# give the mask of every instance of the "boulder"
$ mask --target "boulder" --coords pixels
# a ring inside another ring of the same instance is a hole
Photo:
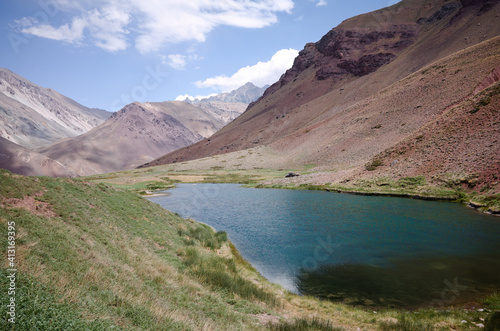
[[[289,172],[285,177],[287,178],[301,176],[298,174],[293,172]]]

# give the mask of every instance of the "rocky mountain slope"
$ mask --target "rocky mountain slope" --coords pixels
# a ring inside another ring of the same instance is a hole
[[[15,143],[28,148],[34,148],[48,145],[61,138],[72,137],[82,134],[102,123],[111,114],[103,110],[87,108],[49,88],[43,88],[6,69],[0,68],[0,136]]]
[[[319,42],[307,44],[296,59],[292,67],[237,119],[211,137],[192,146],[168,154],[146,165],[159,165],[203,158],[256,147],[265,148],[267,154],[255,153],[247,156],[246,162],[259,158],[261,167],[279,167],[309,164],[315,165],[316,175],[302,176],[302,181],[319,182],[344,182],[355,179],[377,176],[402,176],[422,174],[431,180],[445,180],[450,177],[468,178],[472,177],[487,181],[490,192],[500,192],[500,186],[492,174],[498,166],[498,111],[496,105],[498,77],[495,73],[500,65],[500,7],[498,1],[452,1],[404,0],[393,6],[347,20],[329,32]],[[376,159],[378,167],[366,167]],[[402,150],[413,155],[403,156]],[[423,148],[411,149],[416,144]]]
[[[201,102],[211,102],[216,101],[230,103],[238,103],[249,104],[255,101],[262,96],[265,91],[269,86],[259,87],[255,86],[253,83],[249,82],[244,85],[233,91],[219,94],[200,101]]]
[[[178,101],[135,103],[126,106],[121,110],[113,115],[103,124],[80,136],[59,141],[51,145],[37,150],[44,155],[61,163],[74,171],[77,175],[88,175],[132,169],[142,164],[174,150],[190,145],[211,136],[244,111],[248,104],[241,101],[257,99],[263,92],[252,84],[248,84],[230,93],[222,94],[204,102],[204,100],[193,103]]]
[[[230,92],[225,93],[221,93],[215,96],[199,100],[200,99],[191,100],[187,99],[185,102],[190,103],[200,108],[205,112],[217,118],[226,124],[232,121],[244,112],[248,106],[250,104],[262,96],[268,86],[260,88],[249,82],[239,88]]]
[[[14,143],[4,138],[0,137],[0,168],[8,169],[18,174],[26,175],[62,177],[70,177],[77,176],[75,172],[58,162],[46,156],[30,150]]]
[[[190,105],[180,102],[166,102],[157,104],[151,103],[132,103],[115,113],[103,124],[80,136],[61,140],[47,147],[42,148],[37,151],[71,168],[79,175],[88,175],[130,169],[167,152],[189,145],[203,138],[202,133],[211,132],[201,120],[186,120],[186,125],[171,114],[177,113],[198,114],[198,109]]]
[[[248,104],[243,102],[249,98],[253,101],[264,92],[250,83],[230,93],[214,97],[209,101],[200,101],[193,104],[179,101],[167,102],[135,103],[128,105],[101,124],[95,126],[100,120],[87,118],[87,113],[95,113],[104,119],[106,113],[96,110],[89,110],[73,102],[81,108],[74,109],[74,118],[57,107],[56,100],[52,96],[57,94],[53,90],[37,87],[16,75],[4,70],[5,75],[10,74],[9,91],[16,83],[24,87],[22,99],[20,89],[13,92],[21,100],[37,109],[34,105],[34,97],[28,98],[26,94],[35,95],[46,105],[57,109],[54,114],[61,115],[60,122],[73,124],[78,119],[86,118],[86,122],[79,123],[83,126],[78,128],[76,124],[71,127],[75,132],[59,130],[59,136],[63,133],[65,138],[47,146],[43,144],[48,141],[49,134],[45,130],[49,119],[34,115],[16,117],[4,122],[12,128],[10,137],[19,138],[25,133],[17,122],[26,120],[31,129],[31,140],[43,146],[36,148],[28,149],[14,143],[9,144],[7,139],[0,140],[0,147],[3,154],[0,166],[14,172],[29,175],[70,176],[87,175],[131,169],[173,150],[187,146],[212,135],[244,111]],[[32,108],[17,105],[11,99],[7,99],[14,107],[10,114],[18,114],[17,108],[33,112]],[[58,133],[53,129],[49,140],[55,139]],[[85,133],[72,137],[79,130]],[[72,101],[59,95],[59,99]],[[1,86],[8,87],[5,82]],[[34,118],[35,122],[29,122]]]

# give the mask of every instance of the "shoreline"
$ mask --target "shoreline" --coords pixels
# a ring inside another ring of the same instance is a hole
[[[465,200],[461,201],[459,195],[451,196],[427,195],[415,193],[407,193],[371,191],[372,192],[353,189],[344,189],[332,187],[325,187],[321,185],[309,184],[305,187],[276,184],[257,184],[253,185],[243,184],[245,187],[254,188],[279,189],[302,190],[307,190],[312,191],[317,190],[342,194],[348,194],[364,196],[374,196],[393,197],[406,198],[430,201],[439,201],[456,202],[462,204],[467,207],[492,216],[500,217],[500,211],[492,209],[486,205],[474,202],[470,200]]]

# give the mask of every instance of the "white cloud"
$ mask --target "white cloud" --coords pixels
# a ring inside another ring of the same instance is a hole
[[[77,43],[82,40],[83,36],[83,31],[86,26],[86,22],[79,18],[73,20],[71,26],[68,24],[63,25],[57,29],[47,24],[36,25],[22,29],[22,32],[49,39],[68,42],[71,43]]]
[[[109,51],[113,51],[125,49],[129,43],[127,39],[129,29],[134,31],[135,47],[142,53],[157,51],[167,44],[188,41],[204,42],[207,36],[216,26],[225,25],[246,28],[262,28],[278,22],[277,13],[282,12],[290,13],[293,8],[293,0],[188,0],[93,0],[89,1],[79,0],[70,2],[66,0],[54,0],[58,12],[80,13],[68,19],[72,22],[56,27],[47,22],[36,23],[29,27],[23,26],[30,18],[26,18],[17,21],[23,32],[41,37],[75,43],[84,42],[86,37],[90,37],[94,45]]]
[[[240,69],[230,77],[222,75],[195,82],[195,85],[200,88],[214,88],[224,92],[230,91],[240,87],[248,82],[251,82],[258,86],[262,86],[276,82],[283,73],[292,66],[294,59],[298,56],[298,51],[294,49],[282,49],[275,53],[269,61],[265,62],[259,62],[252,66],[247,66]]]
[[[184,70],[186,65],[186,56],[179,54],[170,54],[172,55],[168,55],[168,60],[166,61],[168,65],[177,70]]]
[[[327,5],[327,1],[325,0],[309,0],[312,2],[317,2],[316,6],[319,7],[319,6],[323,6]]]
[[[188,62],[196,61],[197,60],[202,59],[196,54],[190,54],[186,55],[178,54],[171,54],[167,56],[162,56],[162,63],[168,65],[174,69],[179,70],[184,70]],[[190,52],[189,49],[188,52]]]
[[[192,101],[206,99],[217,95],[217,93],[212,93],[214,94],[204,95],[200,95],[194,96],[194,97],[187,94],[177,96],[175,100],[176,101],[184,101],[188,100]]]
[[[130,15],[113,7],[109,7],[102,10],[102,12],[95,10],[88,17],[89,30],[92,36],[95,41],[95,45],[109,51],[115,51],[127,49],[128,44],[126,40],[126,36],[128,32],[125,28],[130,21]]]
[[[125,36],[128,32],[124,27],[130,22],[130,16],[125,12],[119,10],[113,7],[107,7],[100,10],[95,9],[85,12],[80,16],[73,18],[71,24],[65,24],[56,28],[47,23],[41,24],[34,20],[29,18],[22,18],[17,25],[22,26],[21,32],[31,34],[40,37],[77,44],[82,43],[85,37],[85,31],[87,31],[91,40],[95,45],[108,51],[117,51],[126,49],[128,45]]]

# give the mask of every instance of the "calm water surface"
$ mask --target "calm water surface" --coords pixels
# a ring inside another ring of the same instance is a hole
[[[170,196],[149,199],[186,218],[192,218],[228,233],[230,239],[245,258],[268,280],[296,293],[310,294],[336,301],[375,306],[406,306],[459,304],[500,288],[500,218],[483,214],[455,203],[424,201],[410,199],[352,195],[313,191],[243,188],[236,184],[179,184],[177,188],[168,191]]]

